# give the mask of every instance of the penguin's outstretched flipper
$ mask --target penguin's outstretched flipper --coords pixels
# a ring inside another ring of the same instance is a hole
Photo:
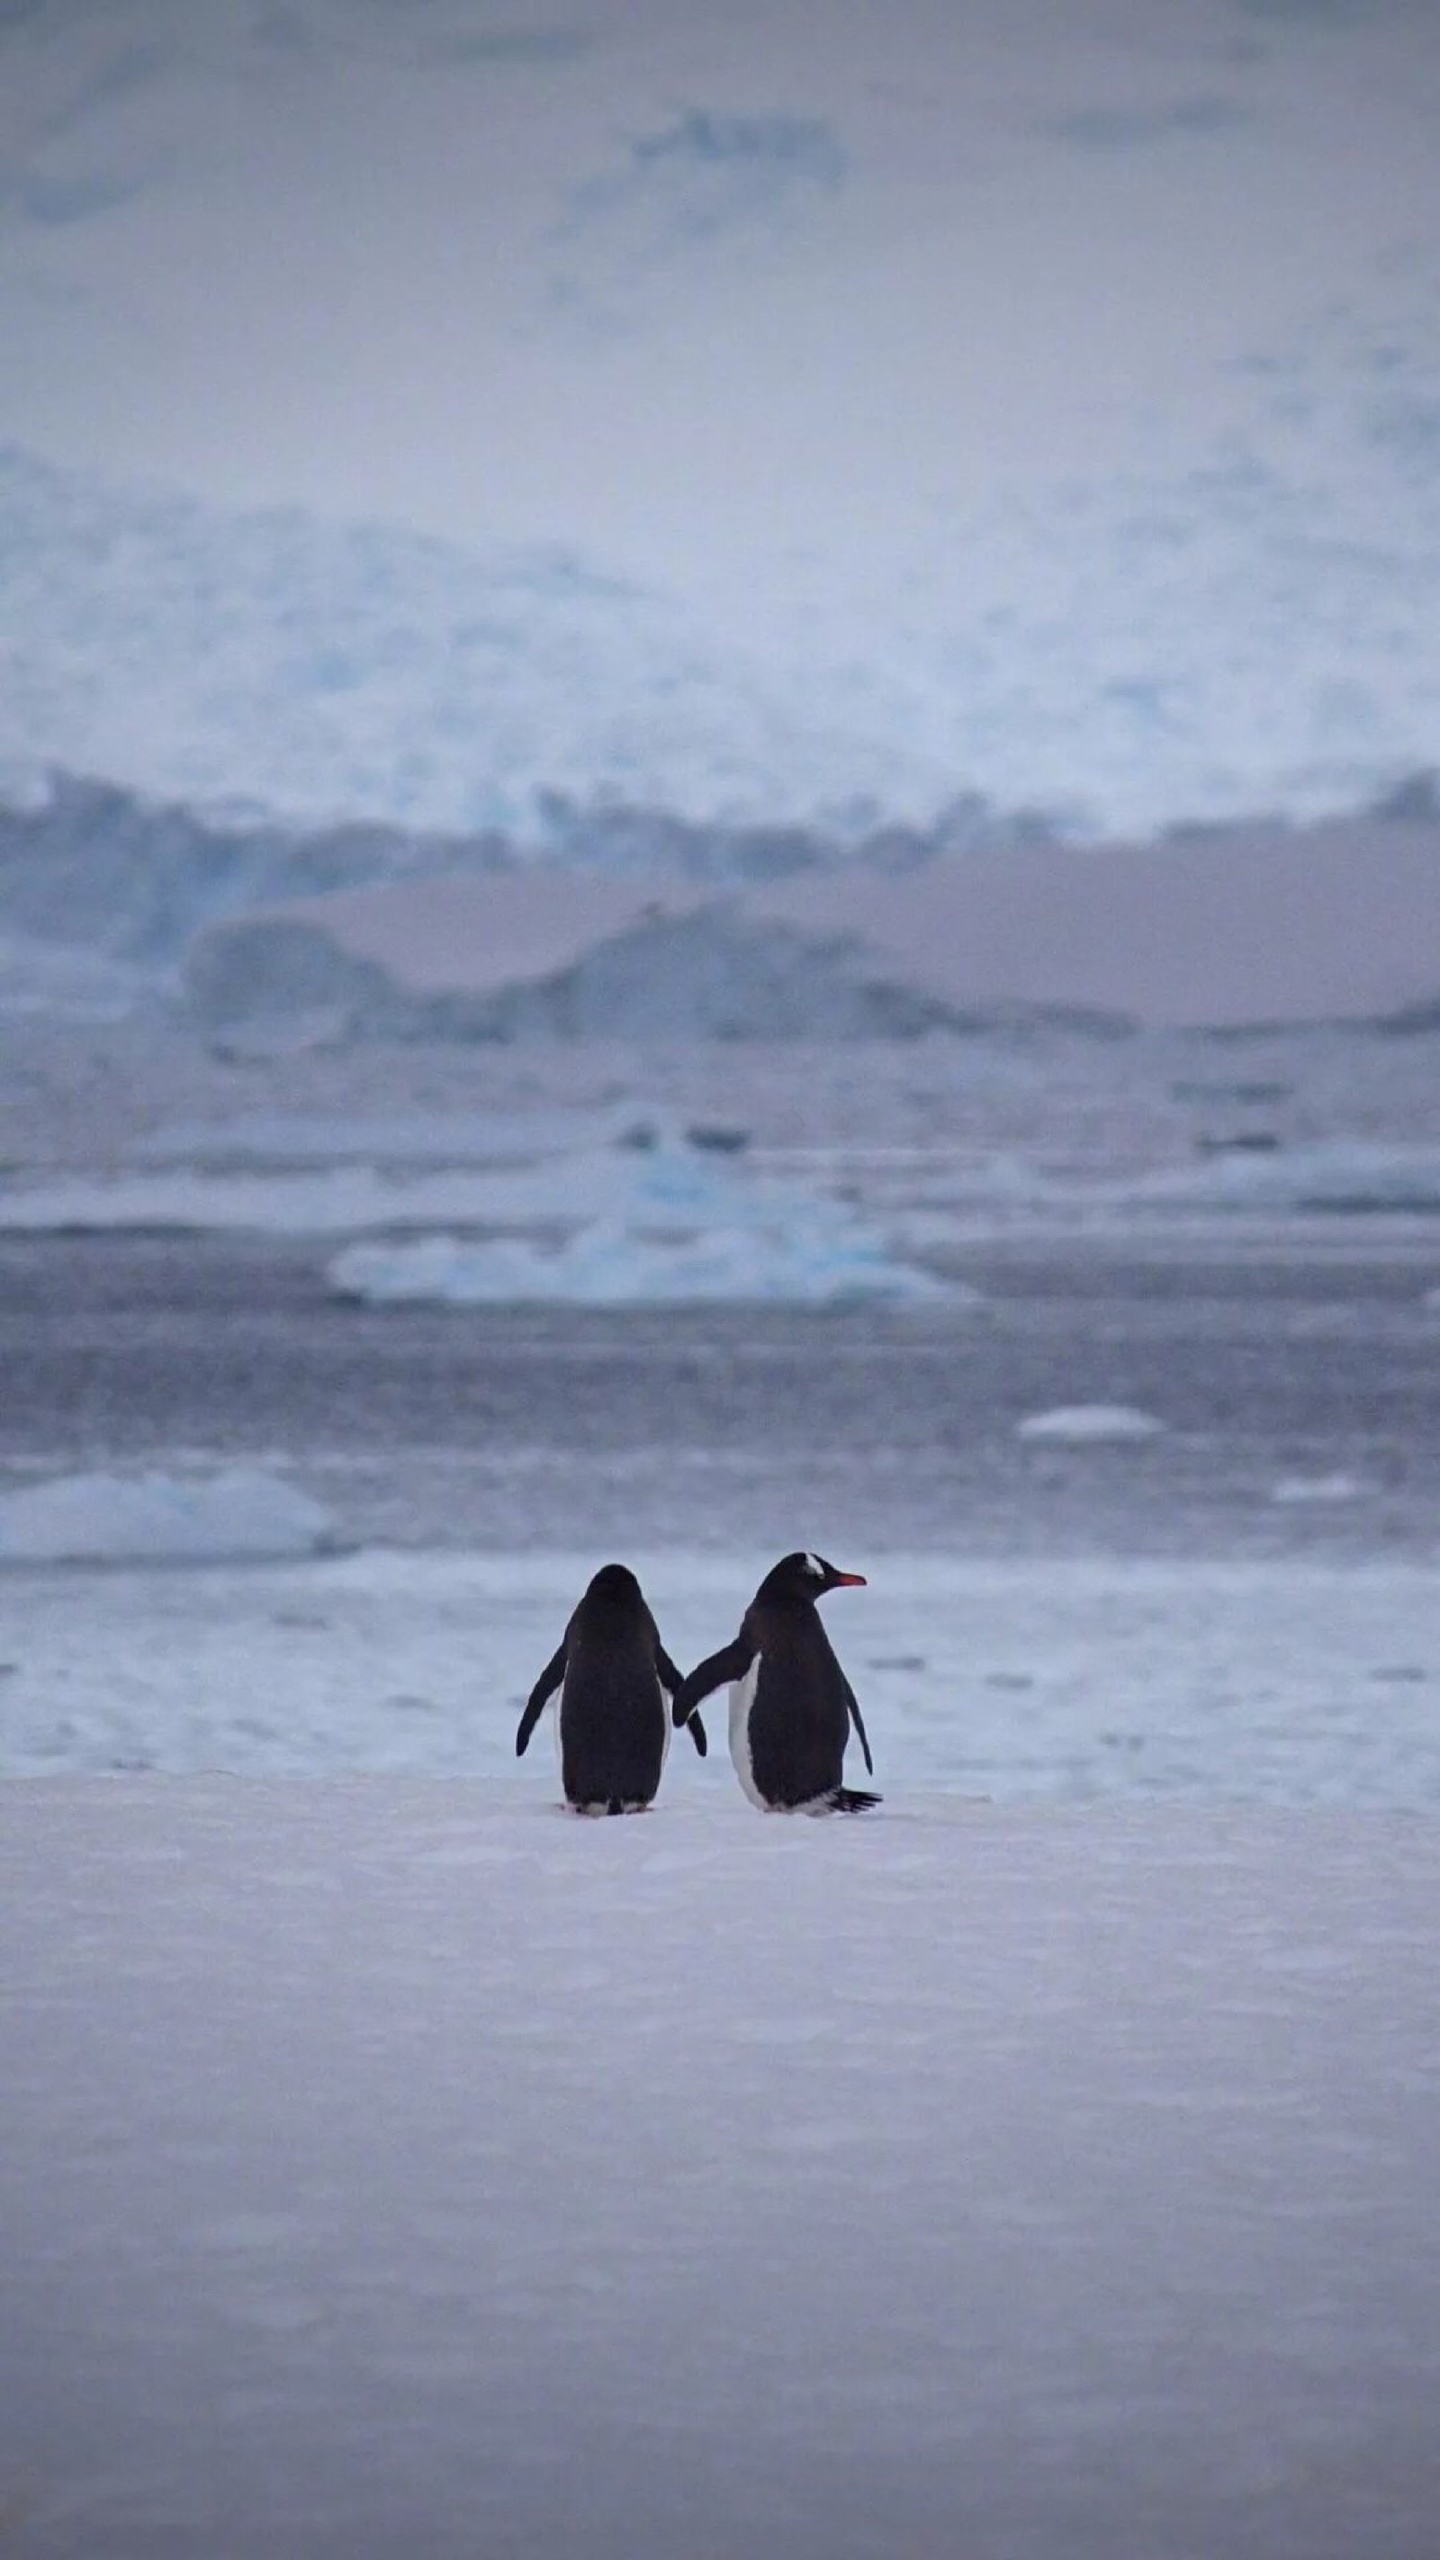
[[[743,1635],[693,1669],[681,1683],[673,1698],[672,1717],[677,1727],[691,1720],[699,1703],[725,1682],[736,1682],[743,1679],[754,1657],[755,1645]]]
[[[867,1774],[874,1775],[874,1765],[859,1704],[847,1677],[844,1684],[850,1717],[861,1747]]]
[[[657,1662],[663,1688],[667,1693],[673,1720],[676,1726],[687,1723],[697,1753],[703,1760],[708,1754],[708,1740],[704,1724],[697,1710],[692,1708],[685,1717],[675,1713],[674,1702],[685,1683],[677,1667],[662,1647],[657,1647]]]
[[[517,1730],[515,1747],[517,1757],[523,1757],[541,1713],[564,1680],[568,1637],[561,1644],[532,1689]]]

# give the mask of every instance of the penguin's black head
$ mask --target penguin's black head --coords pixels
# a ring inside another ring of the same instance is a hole
[[[610,1563],[598,1570],[587,1587],[586,1600],[617,1608],[635,1608],[643,1606],[643,1595],[637,1578],[629,1568],[617,1563]]]
[[[788,1603],[813,1603],[830,1591],[840,1587],[864,1586],[866,1577],[842,1571],[812,1551],[798,1551],[783,1558],[771,1571],[762,1584],[756,1599],[777,1600]]]

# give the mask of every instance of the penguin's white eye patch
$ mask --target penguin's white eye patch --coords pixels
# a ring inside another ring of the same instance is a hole
[[[809,1573],[818,1578],[823,1578],[824,1568],[814,1554],[807,1552],[804,1558],[805,1567]]]

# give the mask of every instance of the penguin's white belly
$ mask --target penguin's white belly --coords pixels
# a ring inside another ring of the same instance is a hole
[[[743,1678],[731,1685],[729,1693],[729,1745],[731,1758],[744,1795],[760,1810],[773,1809],[757,1787],[754,1775],[750,1736],[750,1717],[758,1686],[763,1657],[757,1653]]]

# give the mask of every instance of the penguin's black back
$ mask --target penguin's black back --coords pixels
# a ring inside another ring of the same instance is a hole
[[[668,1714],[659,1673],[657,1630],[635,1577],[622,1566],[607,1566],[596,1575],[574,1612],[568,1629],[560,1722],[562,1781],[566,1799],[573,1804],[649,1802],[658,1790],[668,1736]]]
[[[755,1788],[767,1804],[780,1808],[808,1804],[840,1787],[849,1728],[849,1701],[845,1679],[814,1604],[807,1598],[789,1602],[757,1598],[746,1618],[746,1634],[754,1640],[759,1658],[752,1670],[754,1689],[748,1720],[749,1761]]]

